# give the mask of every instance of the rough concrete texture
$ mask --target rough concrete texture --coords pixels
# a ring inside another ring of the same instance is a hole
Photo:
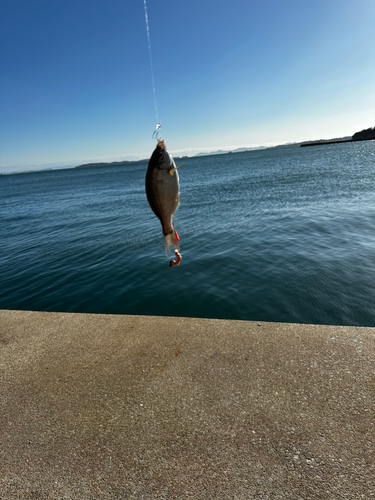
[[[375,386],[375,328],[363,328],[156,317],[119,316],[0,311],[0,500],[69,499],[73,500],[140,499],[299,499],[370,499],[375,497],[374,414]]]

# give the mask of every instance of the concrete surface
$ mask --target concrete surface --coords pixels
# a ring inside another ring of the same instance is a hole
[[[375,381],[375,328],[362,328],[155,317],[66,314],[11,311],[0,311],[0,500],[68,499],[75,500],[117,499],[289,499],[370,499],[375,497],[374,417]]]

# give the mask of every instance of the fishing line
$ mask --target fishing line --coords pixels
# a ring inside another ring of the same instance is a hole
[[[145,17],[148,42],[149,53],[150,63],[152,81],[153,91],[154,100],[155,112],[156,120],[157,124],[155,130],[153,134],[153,137],[158,138],[158,130],[160,129],[161,125],[159,122],[158,117],[156,94],[154,76],[151,45],[150,38],[149,24],[148,21],[147,7],[146,0],[144,0]]]

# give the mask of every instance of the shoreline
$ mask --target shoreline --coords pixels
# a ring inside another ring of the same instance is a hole
[[[300,143],[300,147],[316,146],[321,145],[335,144],[342,143],[348,143],[366,141],[370,141],[375,140],[375,131],[372,136],[366,137],[360,136],[355,138],[356,134],[353,137],[349,138],[338,139],[328,140],[323,140],[307,142]]]
[[[301,147],[317,146],[322,145],[326,145],[343,143],[347,143],[358,142],[351,139],[346,139],[348,140],[341,140],[323,141],[325,140],[315,142],[307,143],[301,143],[300,146]]]
[[[301,143],[300,146],[301,147],[317,146],[322,145],[336,144],[343,143],[349,143],[367,141],[371,141],[375,140],[374,138],[371,138],[367,139],[358,139],[340,140],[324,141],[320,141],[309,143]]]

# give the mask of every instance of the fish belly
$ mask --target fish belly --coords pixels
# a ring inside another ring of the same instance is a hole
[[[153,211],[160,221],[163,229],[163,233],[168,233],[173,230],[173,218],[179,204],[180,195],[179,192],[179,178],[176,170],[171,177],[166,170],[161,170],[157,168],[153,168],[146,178],[146,192],[149,203]]]

